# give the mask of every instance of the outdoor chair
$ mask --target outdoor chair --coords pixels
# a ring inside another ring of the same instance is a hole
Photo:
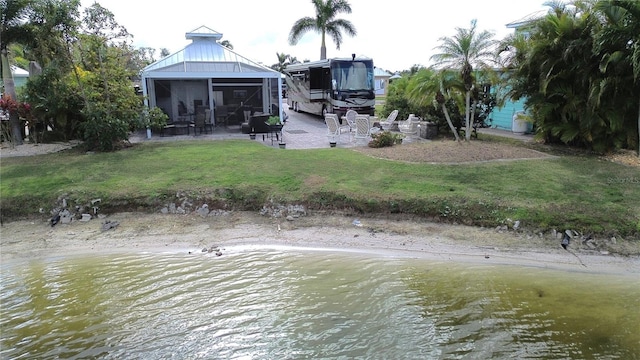
[[[334,144],[341,139],[342,130],[346,130],[346,127],[340,126],[337,115],[335,114],[325,114],[325,122],[327,126],[328,132],[327,130],[327,135],[331,144]]]
[[[205,134],[207,130],[205,129],[209,128],[213,134],[213,124],[211,114],[211,110],[206,108],[204,113],[205,115],[205,122],[204,126],[205,132]]]
[[[354,132],[356,127],[355,122],[356,116],[359,114],[354,110],[348,110],[345,115],[344,118],[346,121],[350,132]]]
[[[390,130],[398,114],[398,110],[393,110],[385,120],[379,122],[383,130],[388,131]]]
[[[205,129],[206,125],[205,118],[206,115],[203,113],[198,113],[195,117],[194,123],[190,124],[192,125],[190,126],[194,128],[194,136],[197,135],[198,128],[200,131],[201,135],[203,131],[207,131]]]
[[[371,128],[368,115],[356,115],[355,120],[355,128],[354,141],[362,140],[367,141],[369,140],[371,133]]]
[[[216,124],[222,124],[227,125],[227,119],[229,115],[228,108],[226,105],[215,106],[215,116]]]

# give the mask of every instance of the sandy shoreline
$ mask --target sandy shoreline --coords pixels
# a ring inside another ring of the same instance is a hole
[[[371,218],[358,218],[360,226],[353,225],[356,218],[337,215],[312,215],[291,221],[244,212],[235,212],[215,216],[147,214],[120,213],[109,216],[105,220],[116,221],[119,225],[114,229],[103,231],[102,224],[105,219],[96,219],[86,222],[75,221],[70,224],[59,224],[52,228],[46,221],[17,221],[4,224],[0,229],[0,258],[3,264],[37,258],[120,252],[190,252],[195,255],[201,254],[204,248],[220,247],[222,253],[254,247],[264,248],[285,247],[365,252],[385,256],[421,258],[440,261],[473,262],[494,265],[503,264],[549,268],[570,271],[631,275],[640,274],[640,257],[626,257],[574,249],[572,253],[563,250],[555,240],[510,232],[502,233],[489,229],[415,221]]]

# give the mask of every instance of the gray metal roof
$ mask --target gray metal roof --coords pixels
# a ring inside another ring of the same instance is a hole
[[[393,75],[388,72],[387,71],[376,67],[375,69],[374,67],[374,76],[377,77],[390,77]]]
[[[508,28],[515,28],[515,29],[523,27],[529,25],[535,21],[545,16],[548,12],[548,10],[539,10],[537,11],[527,15],[520,19],[511,22],[505,25]]]
[[[255,78],[277,78],[282,75],[276,71],[242,56],[218,43],[223,35],[205,26],[202,26],[186,34],[186,38],[193,42],[181,50],[145,67],[142,72],[142,77],[149,78],[202,78],[207,77],[230,78],[248,77]]]

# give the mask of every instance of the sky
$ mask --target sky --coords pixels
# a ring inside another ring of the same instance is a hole
[[[288,35],[294,23],[302,17],[315,17],[315,11],[311,0],[181,0],[173,2],[163,2],[155,0],[81,0],[82,6],[89,6],[96,2],[113,13],[115,20],[133,35],[133,46],[157,48],[156,61],[159,57],[161,48],[166,48],[172,53],[179,51],[191,42],[184,35],[203,25],[224,35],[221,39],[230,41],[235,52],[251,60],[269,66],[279,62],[276,53],[283,53],[296,57],[299,61],[320,59],[321,36],[314,32],[306,33],[294,47],[288,44]],[[430,58],[435,52],[441,38],[454,36],[457,28],[469,28],[471,20],[476,19],[478,29],[493,32],[497,41],[514,32],[505,25],[535,12],[548,9],[542,4],[547,0],[445,0],[437,1],[395,0],[388,1],[348,0],[352,9],[352,14],[341,14],[337,17],[350,21],[358,32],[354,38],[344,34],[340,50],[336,49],[335,43],[327,36],[326,42],[328,58],[340,57],[365,56],[373,59],[374,65],[391,73],[409,69],[414,65],[431,66]]]

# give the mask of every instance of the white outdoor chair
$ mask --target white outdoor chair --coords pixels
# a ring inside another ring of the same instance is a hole
[[[342,134],[343,130],[347,130],[347,128],[339,124],[337,114],[325,114],[325,122],[327,126],[328,132],[327,130],[327,135],[329,138],[330,143],[335,143],[341,139],[340,135]]]
[[[356,116],[359,114],[354,110],[348,110],[345,114],[344,118],[349,126],[349,130],[350,132],[354,132],[356,127],[355,122]]]
[[[380,126],[381,126],[383,130],[388,131],[391,127],[397,117],[398,113],[398,110],[393,110],[389,115],[386,120],[382,121],[380,121]]]
[[[368,115],[356,115],[355,120],[355,130],[354,141],[362,140],[367,141],[370,139],[371,133],[371,128]]]

